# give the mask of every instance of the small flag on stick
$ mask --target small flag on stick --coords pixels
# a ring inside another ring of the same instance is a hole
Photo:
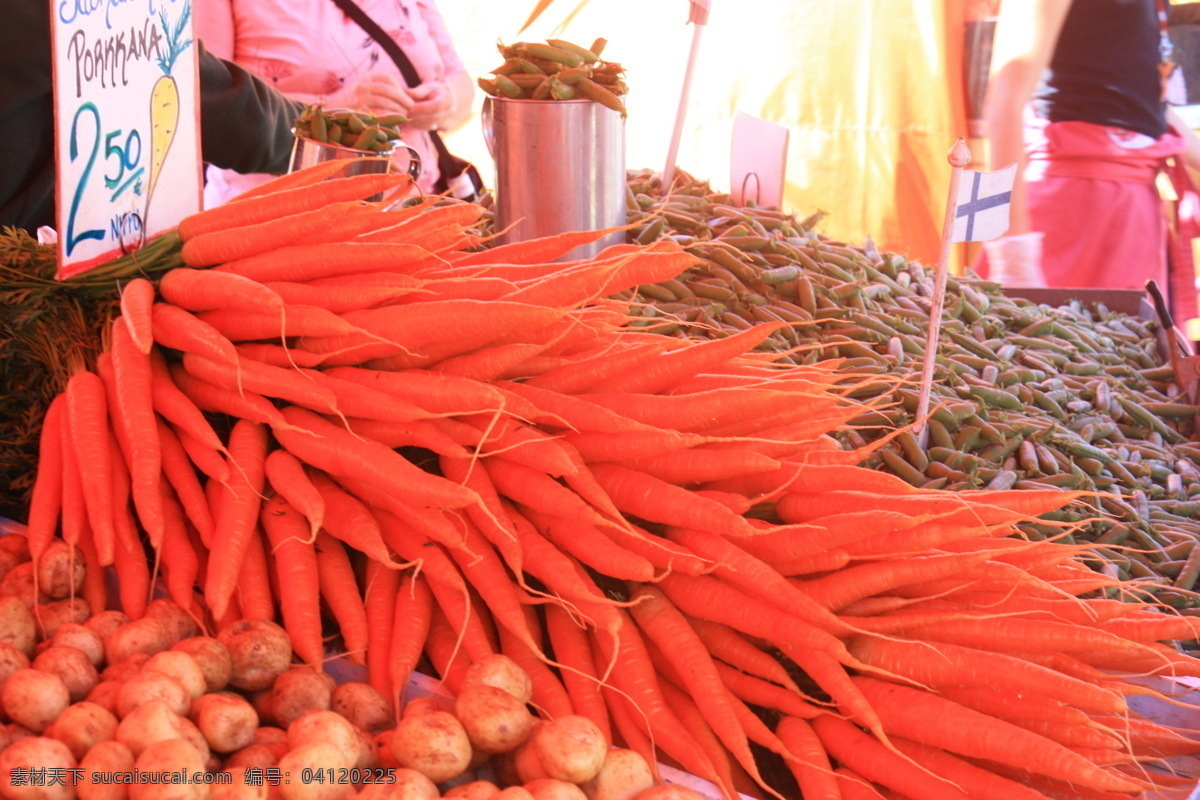
[[[928,433],[925,423],[929,410],[935,360],[940,331],[951,243],[985,241],[1002,236],[1009,228],[1012,190],[1017,168],[1015,164],[994,172],[963,171],[971,160],[970,150],[960,137],[947,156],[952,170],[939,259],[932,298],[931,311],[916,412],[915,432],[922,447],[927,445]]]

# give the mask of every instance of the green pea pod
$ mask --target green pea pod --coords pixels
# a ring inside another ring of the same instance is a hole
[[[551,99],[551,90],[557,80],[554,76],[550,76],[542,79],[529,96],[534,100],[547,100]]]
[[[310,138],[322,142],[328,142],[328,130],[326,121],[323,114],[315,114],[310,122],[309,133]]]
[[[395,140],[400,138],[401,134],[397,128],[379,123],[380,130],[381,130],[388,140]]]
[[[529,60],[519,57],[510,58],[503,64],[491,72],[494,74],[512,75],[522,73],[544,75],[545,73],[538,65]]]
[[[615,94],[591,80],[586,78],[579,81],[575,86],[578,93],[583,96],[620,113],[622,117],[626,116],[626,111],[623,103]]]
[[[375,120],[376,124],[386,128],[397,128],[408,123],[408,119],[404,114],[398,113],[381,116]]]
[[[512,99],[523,99],[527,97],[525,90],[520,87],[506,76],[500,75],[496,75],[493,80],[496,88],[500,95]]]
[[[346,121],[346,126],[349,131],[354,134],[361,134],[367,126],[361,117],[357,114],[350,114]]]
[[[342,141],[344,130],[340,124],[334,122],[329,124],[327,130],[327,142],[334,144],[342,144]]]
[[[523,57],[527,56],[552,62],[560,63],[570,67],[578,67],[584,63],[583,57],[577,53],[547,44],[527,43],[522,42],[515,45],[518,55]]]
[[[603,53],[603,51],[607,44],[607,40],[603,37],[599,37],[594,40],[589,50],[598,57]]]
[[[577,95],[575,87],[559,82],[557,82],[551,86],[550,93],[553,99],[558,100],[568,100],[575,99]]]
[[[540,74],[518,73],[506,76],[510,80],[527,92],[533,92],[545,82],[553,78]]]
[[[499,96],[500,92],[494,81],[486,78],[481,77],[477,79],[477,83],[482,90],[489,95],[494,97]]]
[[[560,71],[556,76],[561,83],[572,85],[576,83],[581,79],[590,77],[590,70],[584,67],[577,67],[575,68],[570,68]]]
[[[559,39],[547,39],[547,43],[552,46],[562,49],[580,56],[584,63],[591,64],[599,60],[599,56],[595,52],[565,40]]]
[[[350,146],[355,149],[369,149],[370,145],[378,141],[379,128],[375,126],[370,126],[362,129],[361,131]]]

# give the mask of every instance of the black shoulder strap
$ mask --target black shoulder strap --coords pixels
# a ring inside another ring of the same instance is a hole
[[[417,71],[411,62],[393,38],[387,35],[385,31],[352,0],[332,0],[348,16],[353,20],[379,44],[395,63],[410,87],[419,85],[421,80]]]

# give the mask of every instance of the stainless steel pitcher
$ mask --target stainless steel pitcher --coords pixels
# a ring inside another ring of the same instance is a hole
[[[503,230],[500,243],[516,242],[573,231],[596,230],[626,224],[626,181],[624,120],[619,113],[590,100],[542,101],[485,97],[482,113],[484,137],[495,164],[495,220],[497,230]],[[625,232],[615,232],[569,253],[563,260],[591,257],[610,245],[624,242]]]
[[[294,142],[289,169],[291,173],[329,160],[356,159],[355,163],[349,165],[339,173],[339,178],[363,174],[408,174],[415,183],[421,172],[421,159],[416,150],[400,142],[396,142],[391,150],[377,153],[349,148],[296,135]],[[373,201],[382,200],[382,194],[366,198]]]

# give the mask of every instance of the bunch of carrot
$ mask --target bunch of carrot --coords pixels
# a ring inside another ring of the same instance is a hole
[[[1114,798],[1174,785],[1162,759],[1200,750],[1200,739],[1139,716],[1126,697],[1155,692],[1126,678],[1146,674],[1200,675],[1200,663],[1162,642],[1197,636],[1195,619],[1096,595],[1123,586],[1085,567],[1072,547],[1012,537],[1014,525],[1078,500],[1082,493],[1059,491],[936,492],[855,465],[873,450],[842,451],[828,435],[865,410],[847,391],[836,363],[783,367],[755,348],[779,326],[761,325],[722,339],[688,343],[626,326],[639,310],[610,295],[684,273],[696,260],[673,242],[612,247],[593,259],[554,262],[606,230],[483,249],[469,230],[482,211],[473,205],[425,201],[399,208],[358,199],[390,189],[386,176],[339,178],[325,165],[288,176],[180,225],[186,268],[127,285],[97,374],[77,373],[47,414],[29,521],[30,548],[36,559],[57,529],[97,564],[116,568],[124,611],[138,617],[159,569],[168,594],[209,626],[280,615],[300,659],[318,668],[325,656],[326,617],[334,621],[346,657],[367,666],[371,682],[396,702],[416,667],[431,668],[454,690],[470,662],[499,651],[517,660],[534,678],[533,703],[545,717],[586,714],[613,740],[712,780],[728,796],[755,784],[770,795],[816,797]],[[791,775],[763,777],[762,747]]]

